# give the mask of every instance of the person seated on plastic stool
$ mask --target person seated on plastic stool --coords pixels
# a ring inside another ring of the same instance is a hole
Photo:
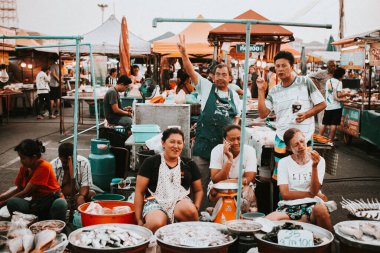
[[[132,83],[131,79],[125,75],[121,75],[118,80],[116,86],[109,88],[104,97],[104,103],[103,108],[105,117],[108,123],[108,124],[125,126],[129,127],[132,123],[132,118],[133,112],[130,106],[121,109],[121,104],[119,94],[119,92],[125,92],[130,84]]]
[[[21,166],[15,181],[16,188],[0,195],[0,207],[7,205],[10,214],[16,211],[28,214],[33,214],[37,216],[39,220],[56,219],[66,221],[67,202],[65,200],[58,182],[55,177],[53,168],[49,162],[41,158],[41,154],[45,152],[45,148],[41,141],[28,139],[24,139],[20,144],[15,147],[15,151],[17,151],[21,162]],[[23,198],[31,197],[30,201]]]
[[[63,194],[68,201],[73,193],[74,199],[71,200],[77,206],[87,202],[91,201],[91,197],[97,193],[94,191],[99,189],[93,185],[91,170],[91,166],[89,160],[81,155],[77,155],[77,162],[75,178],[75,184],[74,188],[76,192],[72,193],[70,170],[69,165],[72,165],[73,147],[73,143],[62,143],[58,148],[58,157],[51,161],[57,180],[60,185]],[[71,201],[68,203],[71,204]]]
[[[224,143],[218,145],[212,150],[210,159],[211,181],[208,188],[208,197],[212,206],[214,206],[219,199],[217,192],[213,187],[213,184],[227,180],[233,182],[237,182],[239,173],[240,151],[240,141],[241,127],[233,124],[225,127],[223,131]],[[244,186],[242,196],[249,195],[251,199],[246,199],[247,205],[242,212],[248,212],[251,204],[256,203],[256,198],[254,194],[253,185],[257,171],[257,167],[256,152],[254,148],[245,144],[244,146],[243,173],[242,182]]]
[[[329,205],[324,201],[327,201],[327,197],[321,193],[320,189],[322,185],[325,172],[325,160],[319,155],[317,151],[308,151],[307,144],[304,134],[299,129],[291,128],[284,133],[284,141],[288,150],[292,152],[292,154],[280,160],[278,167],[278,178],[277,182],[280,189],[281,196],[283,200],[278,203],[278,209],[265,217],[270,220],[298,220],[304,222],[310,222],[331,231],[332,227],[329,211]]]

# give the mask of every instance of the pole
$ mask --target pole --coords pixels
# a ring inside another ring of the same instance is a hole
[[[339,0],[339,38],[342,39],[344,38],[344,0]]]
[[[236,219],[240,219],[241,207],[241,202],[242,182],[244,154],[244,147],[246,118],[246,104],[247,98],[248,76],[249,53],[251,29],[251,23],[247,23],[246,26],[246,45],[245,54],[244,79],[243,92],[244,90],[243,97],[243,103],[242,120],[241,124],[242,126],[241,130],[240,147],[239,167],[238,186],[237,204],[236,215]]]
[[[92,49],[91,43],[89,46],[90,55],[91,73],[91,82],[93,87],[94,97],[95,116],[96,120],[96,126],[97,138],[99,138],[99,122],[98,107],[98,103],[96,91],[95,75],[93,58]]]
[[[73,155],[73,172],[75,176],[76,174],[77,166],[76,168],[77,160],[77,153],[78,125],[78,105],[79,77],[79,64],[80,66],[79,57],[79,43],[80,43],[79,39],[76,39],[76,64],[75,69],[76,73],[75,78],[75,91],[74,110],[74,136]]]

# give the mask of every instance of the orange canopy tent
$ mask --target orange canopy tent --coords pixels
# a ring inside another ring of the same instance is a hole
[[[293,54],[296,63],[300,62],[301,54],[302,53],[298,51],[290,45],[288,44],[282,44],[280,48],[281,51],[287,51]]]
[[[213,49],[208,42],[207,39],[209,32],[213,27],[208,23],[191,23],[188,27],[178,34],[163,40],[158,40],[153,42],[153,47],[152,51],[163,55],[166,57],[181,57],[177,47],[178,35],[185,35],[186,43],[186,50],[190,57],[203,56],[208,56],[213,54]],[[203,16],[200,15],[196,18],[203,19]]]
[[[251,26],[251,43],[265,43],[265,57],[268,62],[272,62],[275,54],[279,51],[281,43],[286,43],[294,41],[293,33],[279,25],[268,25],[256,24]],[[235,24],[227,23],[219,26],[211,30],[208,36],[209,43],[219,42],[218,43],[220,47],[223,42],[245,42],[246,38],[246,24]],[[234,18],[235,19],[251,19],[269,21],[268,19],[263,16],[252,10],[249,10]]]

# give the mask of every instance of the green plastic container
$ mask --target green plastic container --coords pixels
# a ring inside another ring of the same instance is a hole
[[[264,218],[265,216],[265,214],[264,213],[256,212],[250,212],[242,214],[243,219],[250,220],[254,220],[258,218]]]
[[[105,194],[100,194],[96,195],[91,198],[92,201],[105,200],[115,200],[124,201],[125,199],[126,198],[122,195],[118,194],[104,193]]]
[[[91,152],[89,156],[89,159],[91,167],[93,182],[94,184],[103,190],[109,192],[110,188],[110,184],[113,178],[115,178],[116,167],[114,154],[110,153],[110,144],[109,140],[105,139],[91,139]]]

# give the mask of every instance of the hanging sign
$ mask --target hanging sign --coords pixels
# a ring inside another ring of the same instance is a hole
[[[251,52],[263,52],[263,47],[264,49],[263,45],[253,44],[251,44],[249,50]],[[245,52],[246,48],[246,44],[237,44],[236,47],[236,52]]]

